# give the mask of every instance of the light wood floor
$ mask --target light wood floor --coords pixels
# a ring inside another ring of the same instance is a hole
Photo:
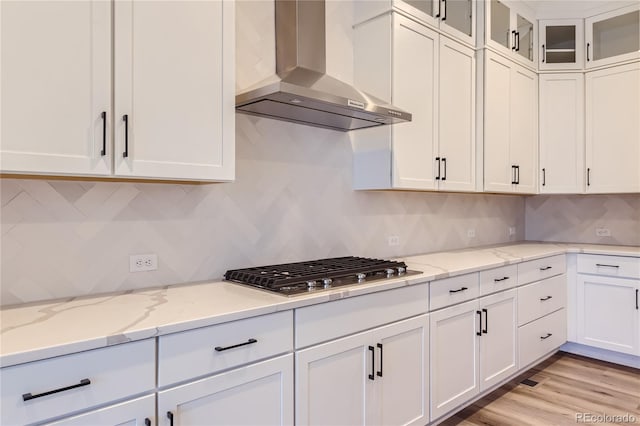
[[[477,425],[536,425],[617,424],[640,424],[640,370],[608,363],[562,352],[560,352],[527,372],[440,424],[445,426],[460,425],[466,426]],[[621,416],[628,415],[626,419],[608,417],[603,423],[602,419],[582,417],[582,422],[578,421],[576,413],[588,413],[595,416]],[[539,383],[532,387],[519,383],[528,378]]]

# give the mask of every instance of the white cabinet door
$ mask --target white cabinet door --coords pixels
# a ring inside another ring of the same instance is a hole
[[[539,148],[540,160],[540,193],[584,193],[584,77],[582,73],[540,74],[539,98],[540,144]]]
[[[110,145],[111,97],[111,3],[103,1],[63,2],[59,1],[1,1],[0,5],[1,57],[2,67],[0,89],[1,104],[0,145],[0,171],[4,173],[72,174],[107,175],[111,173],[112,154]]]
[[[537,74],[515,64],[511,74],[510,156],[512,164],[516,165],[516,177],[515,192],[522,193],[536,193],[538,176],[537,170],[538,148],[537,91]]]
[[[528,193],[535,193],[537,186],[537,75],[525,68],[490,51],[485,50],[485,75],[484,100],[485,104],[484,119],[484,187],[486,191]]]
[[[476,189],[476,181],[475,117],[476,89],[475,85],[476,71],[475,51],[445,37],[440,37],[439,64],[439,144],[438,149],[441,167],[441,173],[436,174],[439,178],[439,189],[451,191],[472,191]]]
[[[163,391],[158,393],[158,425],[166,426],[173,425],[245,425],[249,426],[264,425],[293,425],[293,355],[290,354],[254,364]]]
[[[52,423],[46,423],[46,425],[57,426],[84,426],[88,425],[97,426],[148,426],[155,423],[155,394],[96,410]]]
[[[587,345],[634,355],[640,355],[639,329],[640,325],[640,316],[638,308],[638,294],[640,287],[640,282],[636,280],[583,274],[578,274],[577,284],[578,326],[578,342]]]
[[[479,340],[480,378],[480,392],[490,388],[515,373],[518,367],[517,363],[518,357],[516,352],[517,344],[517,289],[512,289],[479,299],[483,320],[481,324],[482,335]]]
[[[376,349],[370,332],[365,332],[319,345],[296,352],[296,423],[302,425],[364,425],[373,423],[378,407],[374,407],[371,401],[372,388],[375,384],[376,374],[374,362]]]
[[[120,176],[179,179],[212,180],[232,180],[234,176],[234,96],[235,92],[234,75],[234,1],[189,1],[151,2],[124,0],[115,2],[115,137],[115,173]]]
[[[429,387],[428,338],[429,324],[427,314],[403,321],[383,327],[375,331],[374,336],[376,355],[376,372],[373,401],[373,407],[379,409],[378,418],[374,423],[384,425],[426,425],[429,421]]]
[[[585,19],[585,29],[586,57],[585,68],[589,69],[640,58],[640,5],[636,4]]]
[[[633,63],[586,73],[586,141],[587,193],[621,193],[640,192],[640,119],[640,63]]]
[[[430,341],[431,417],[432,421],[436,419],[479,393],[478,370],[478,341],[480,332],[478,302],[474,300],[469,302],[443,309],[430,314]]]
[[[397,188],[412,189],[435,189],[436,185],[434,169],[437,135],[438,68],[437,64],[439,41],[439,37],[437,33],[408,19],[398,15],[393,16],[393,75],[392,96],[393,104],[412,113],[412,122],[392,127],[393,140],[392,145],[393,153],[392,160],[393,186]]]
[[[540,70],[582,70],[583,64],[583,19],[554,19],[552,20],[539,20],[539,39],[540,53],[538,66]]]

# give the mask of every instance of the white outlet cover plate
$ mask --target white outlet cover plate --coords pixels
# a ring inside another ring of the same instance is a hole
[[[142,254],[138,255],[130,255],[130,272],[135,272],[152,271],[158,269],[158,258],[156,254]]]

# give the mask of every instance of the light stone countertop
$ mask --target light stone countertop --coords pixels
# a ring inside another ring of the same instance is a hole
[[[85,297],[6,307],[0,310],[0,366],[4,367],[37,360],[186,330],[370,293],[482,270],[563,253],[585,253],[640,257],[640,247],[579,244],[523,242],[403,257],[410,269],[422,271],[420,275],[349,287],[292,297],[283,296],[223,281],[194,283],[90,297]]]

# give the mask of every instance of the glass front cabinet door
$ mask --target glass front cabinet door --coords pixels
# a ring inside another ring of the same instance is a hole
[[[539,69],[544,70],[577,70],[582,69],[583,59],[583,29],[582,20],[578,19],[560,19],[558,20],[543,20],[539,21]]]
[[[640,58],[640,3],[627,7],[585,19],[586,48],[585,68],[589,69],[597,67]]]
[[[438,28],[442,31],[455,38],[472,46],[475,46],[476,19],[475,21],[477,2],[474,0],[406,0],[394,2],[394,5],[412,15]]]
[[[486,19],[486,44],[491,47],[530,68],[535,68],[537,57],[536,48],[536,31],[534,15],[522,2],[512,2],[505,0],[488,0],[484,2]]]

